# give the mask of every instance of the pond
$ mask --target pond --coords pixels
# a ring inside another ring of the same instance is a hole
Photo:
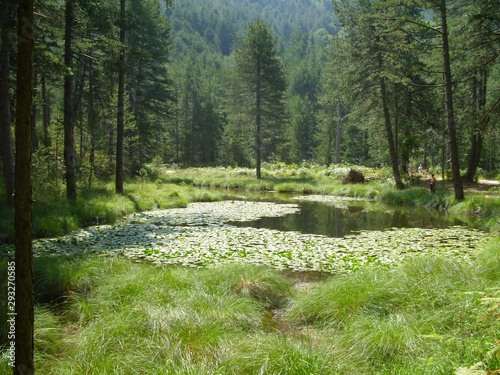
[[[343,200],[317,196],[297,197],[295,199],[300,207],[299,211],[282,216],[262,217],[256,220],[232,222],[229,224],[241,227],[266,228],[282,231],[296,231],[307,234],[318,234],[333,237],[341,237],[362,231],[380,231],[392,228],[447,228],[453,226],[464,225],[461,221],[454,217],[435,210],[428,210],[416,207],[392,206],[376,202],[371,202],[356,200]]]
[[[488,239],[488,234],[462,225],[452,218],[437,213],[404,208],[393,208],[375,203],[347,201],[323,202],[310,201],[311,197],[287,200],[294,203],[277,203],[268,201],[258,200],[248,201],[235,199],[218,202],[201,202],[189,204],[187,208],[170,209],[136,213],[113,225],[104,225],[89,227],[63,237],[34,240],[34,251],[36,256],[63,256],[70,257],[91,254],[106,256],[125,256],[138,261],[147,261],[159,265],[179,265],[189,267],[208,267],[224,263],[241,262],[266,265],[282,270],[293,271],[316,271],[324,273],[339,273],[372,264],[391,266],[407,258],[430,253],[469,259],[478,247]],[[12,254],[12,248],[0,250]]]

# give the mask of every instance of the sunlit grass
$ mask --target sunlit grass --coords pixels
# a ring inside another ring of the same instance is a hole
[[[500,226],[498,218],[500,214],[500,198],[487,198],[478,195],[466,197],[466,201],[457,203],[449,190],[438,188],[437,194],[430,194],[427,188],[409,183],[406,189],[399,191],[395,189],[390,170],[386,168],[382,169],[342,165],[327,167],[311,163],[286,165],[282,163],[264,163],[262,172],[263,178],[259,180],[255,178],[255,170],[251,168],[241,168],[223,167],[177,169],[165,171],[167,167],[159,167],[154,180],[127,180],[124,194],[116,194],[113,182],[95,181],[92,189],[80,188],[77,202],[68,202],[62,185],[49,191],[46,187],[37,185],[34,192],[35,200],[33,211],[35,237],[47,237],[63,235],[87,225],[113,223],[127,214],[137,211],[178,207],[185,207],[189,202],[222,200],[223,196],[243,191],[247,194],[254,192],[269,192],[304,194],[319,194],[373,200],[380,200],[390,203],[421,206],[430,209],[449,210],[467,222],[479,218],[482,222],[482,227],[487,230],[497,230]],[[14,237],[12,210],[6,207],[0,200],[0,241],[12,242]],[[363,184],[343,184],[343,179],[351,168],[359,169],[369,181]],[[0,179],[0,193],[5,190],[3,183]],[[215,187],[226,191],[214,191]]]
[[[178,267],[158,267],[115,257],[95,257],[69,260],[37,259],[35,263],[35,287],[37,302],[35,339],[37,372],[41,374],[288,374],[454,374],[460,366],[466,369],[479,362],[486,371],[498,370],[500,349],[497,343],[500,332],[498,301],[500,293],[500,250],[498,237],[493,237],[473,261],[435,256],[414,257],[393,268],[367,267],[341,275],[335,275],[311,288],[295,292],[290,282],[280,272],[264,266],[235,264],[197,270]],[[4,355],[0,361],[0,370],[8,369]]]
[[[489,353],[482,366],[490,370],[497,369],[499,348],[497,341],[500,331],[498,300],[500,293],[500,280],[497,261],[500,253],[498,238],[494,238],[478,255],[478,262],[472,262],[435,256],[414,258],[391,270],[378,268],[372,269],[367,268],[341,276],[335,276],[296,298],[287,317],[294,322],[304,324],[315,329],[320,340],[333,340],[337,347],[349,352],[354,362],[372,369],[369,373],[388,373],[417,374],[454,373],[458,363],[466,369],[484,358],[480,353]],[[485,297],[497,302],[485,303]]]
[[[33,207],[34,237],[51,237],[63,235],[87,225],[98,224],[111,224],[131,213],[138,211],[179,207],[185,207],[189,202],[204,201],[217,201],[222,199],[222,195],[216,192],[203,190],[192,186],[158,182],[150,182],[130,181],[125,186],[124,194],[116,194],[112,183],[101,183],[90,190],[84,189],[79,192],[79,198],[75,203],[67,200],[63,192],[54,191],[50,195],[45,192],[35,192],[35,201]],[[0,240],[13,241],[13,215],[12,210],[0,204]]]
[[[51,352],[47,344],[64,333],[54,325],[59,321],[45,310],[37,310],[37,320],[41,326],[37,332],[37,362],[48,367],[40,369],[40,373],[69,373],[73,374],[96,373],[170,373],[187,373],[217,368],[222,365],[231,350],[231,342],[240,342],[247,336],[268,325],[268,307],[284,302],[291,292],[291,284],[277,271],[266,268],[241,265],[225,266],[196,271],[182,268],[155,268],[148,264],[138,264],[121,258],[92,258],[72,262],[47,259],[37,265],[37,290],[54,288],[53,292],[37,296],[59,301],[55,296],[59,293],[65,296],[64,309],[59,317],[72,332],[54,344]],[[62,350],[57,361],[53,352]],[[49,267],[55,272],[46,272]]]

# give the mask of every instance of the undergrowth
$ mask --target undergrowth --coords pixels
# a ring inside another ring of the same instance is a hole
[[[296,290],[280,271],[263,266],[235,264],[197,270],[178,267],[159,267],[118,257],[96,257],[68,260],[49,258],[35,260],[35,289],[37,301],[35,324],[36,366],[39,374],[361,374],[447,374],[472,373],[475,368],[492,373],[500,368],[500,320],[500,238],[494,237],[476,256],[475,260],[451,259],[438,256],[417,256],[391,269],[370,266],[345,274],[333,276],[311,288]],[[8,369],[5,353],[0,361],[0,373],[7,373]]]
[[[500,198],[497,190],[490,193],[493,198],[485,198],[479,195],[467,196],[465,201],[457,204],[449,189],[439,185],[436,194],[430,194],[423,181],[417,180],[406,181],[407,189],[396,191],[389,168],[376,169],[364,167],[343,165],[326,167],[310,163],[304,163],[300,165],[287,165],[283,163],[263,163],[263,179],[256,179],[254,169],[225,167],[176,169],[170,170],[163,166],[156,166],[146,178],[126,181],[124,194],[116,194],[113,183],[95,181],[92,189],[82,187],[79,191],[79,199],[75,202],[68,202],[61,184],[57,185],[35,184],[33,212],[35,237],[49,237],[63,235],[87,225],[113,223],[128,214],[139,211],[186,206],[189,202],[204,201],[216,201],[242,190],[247,194],[254,192],[271,191],[281,193],[331,195],[383,201],[396,204],[415,205],[430,209],[449,210],[463,217],[463,221],[473,221],[479,218],[483,224],[483,229],[494,230],[500,228]],[[0,202],[0,242],[13,242],[14,235],[12,209],[7,208],[4,202]],[[364,174],[368,181],[363,184],[344,184],[342,180],[351,168],[356,168]],[[0,181],[0,193],[4,190],[3,181]]]

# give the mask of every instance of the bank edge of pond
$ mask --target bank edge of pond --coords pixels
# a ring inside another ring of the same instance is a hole
[[[36,256],[55,256],[70,257],[93,254],[104,255],[119,255],[163,265],[170,264],[191,267],[208,267],[219,264],[243,262],[270,266],[281,270],[312,271],[335,273],[347,271],[371,264],[390,266],[408,257],[429,253],[439,253],[457,257],[472,257],[474,251],[489,235],[484,232],[461,226],[441,229],[417,228],[394,228],[382,231],[362,231],[356,234],[337,238],[316,234],[304,234],[299,232],[247,227],[235,227],[228,223],[237,220],[244,221],[266,216],[271,217],[282,216],[297,212],[299,206],[295,204],[276,204],[271,202],[219,201],[221,202],[192,203],[186,208],[151,211],[132,214],[123,223],[90,227],[65,236],[34,240],[34,251]],[[4,253],[12,255],[13,247],[4,246]]]
[[[461,220],[469,224],[487,231],[499,231],[500,223],[496,218],[500,216],[500,197],[496,191],[496,198],[485,198],[485,194],[467,195],[464,202],[457,202],[448,190],[442,190],[435,194],[431,194],[423,187],[413,187],[403,190],[396,190],[386,185],[372,182],[361,185],[345,185],[336,180],[301,180],[296,178],[286,179],[269,178],[264,181],[248,178],[232,183],[232,179],[225,178],[219,183],[202,182],[176,177],[170,182],[159,179],[156,183],[131,180],[126,185],[125,194],[115,194],[113,183],[101,184],[97,187],[89,190],[82,190],[80,197],[76,204],[70,204],[61,193],[38,192],[34,208],[35,237],[39,238],[63,235],[92,224],[111,224],[128,214],[157,208],[184,207],[190,202],[205,201],[216,201],[228,198],[244,200],[246,195],[256,199],[271,200],[289,202],[291,197],[305,193],[309,196],[319,195],[328,199],[345,199],[378,200],[391,204],[415,205],[430,209],[446,210],[461,216]],[[12,211],[0,205],[1,212],[0,227],[0,243],[13,242],[14,236]],[[258,196],[267,191],[266,198]],[[268,192],[277,191],[271,198]]]

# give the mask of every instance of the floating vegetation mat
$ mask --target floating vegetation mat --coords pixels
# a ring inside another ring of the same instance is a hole
[[[474,229],[458,226],[445,229],[421,229],[413,228],[378,231],[366,231],[340,238],[264,229],[235,227],[226,223],[230,221],[254,220],[264,216],[280,216],[297,212],[299,207],[293,204],[279,204],[263,202],[227,201],[223,202],[194,203],[183,209],[173,209],[132,214],[121,224],[89,227],[64,237],[36,240],[34,244],[35,255],[70,256],[86,254],[122,255],[135,259],[147,260],[159,264],[176,264],[192,267],[202,267],[229,262],[245,262],[269,265],[279,269],[306,271],[340,272],[369,264],[391,265],[409,256],[430,253],[439,253],[456,257],[471,258],[476,248],[488,238],[488,234]],[[4,247],[4,252],[13,251]]]

